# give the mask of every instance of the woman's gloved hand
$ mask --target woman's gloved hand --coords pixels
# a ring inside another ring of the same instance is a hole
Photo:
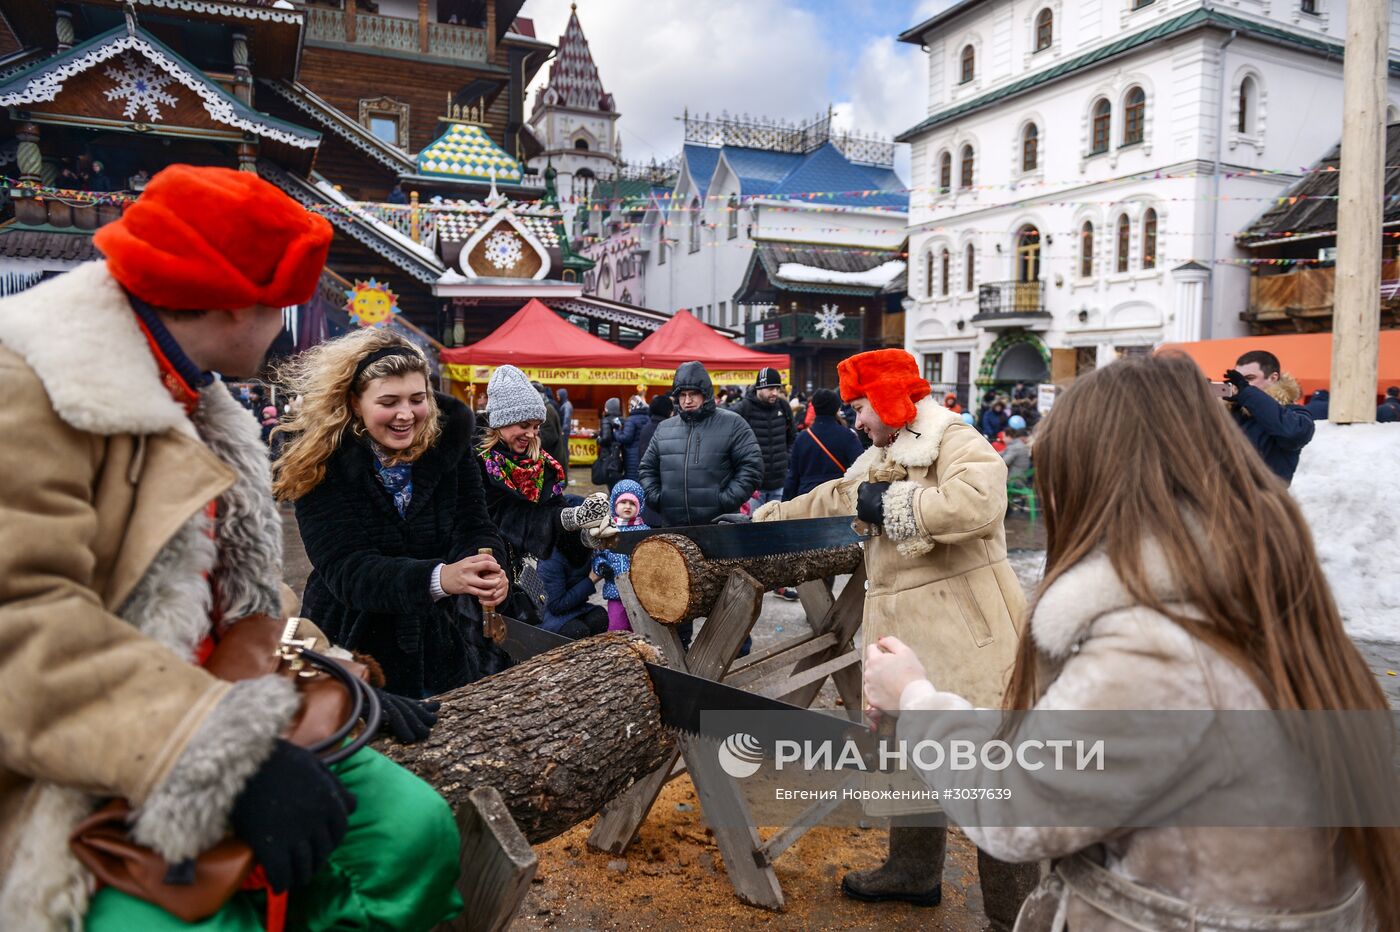
[[[883,526],[883,496],[892,483],[888,482],[862,482],[858,488],[857,497],[857,515],[859,519],[871,525]]]
[[[607,494],[599,492],[588,496],[581,505],[563,508],[560,513],[560,521],[564,530],[571,531],[597,527],[608,522],[611,510]]]
[[[718,524],[727,524],[750,523],[752,519],[750,515],[739,513],[728,513],[719,515],[711,523]]]
[[[235,802],[229,818],[234,835],[250,846],[257,862],[262,865],[274,893],[305,884],[322,868],[347,832],[349,814],[356,809],[356,799],[313,753],[279,738],[271,755],[245,785]]]
[[[437,721],[440,702],[433,700],[415,700],[376,688],[382,711],[381,732],[387,730],[399,743],[410,744],[427,738],[432,727]]]

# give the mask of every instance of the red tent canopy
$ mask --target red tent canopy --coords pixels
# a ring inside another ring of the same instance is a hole
[[[597,367],[636,368],[640,363],[637,353],[600,339],[571,324],[536,299],[532,299],[487,337],[471,345],[440,351],[443,363],[462,365],[514,365],[518,367],[550,367],[554,368]]]
[[[1211,380],[1220,381],[1226,370],[1233,367],[1240,356],[1251,350],[1265,350],[1278,357],[1282,370],[1296,378],[1305,396],[1330,386],[1333,335],[1326,333],[1263,336],[1168,344],[1159,347],[1157,352],[1180,351],[1190,356]],[[1377,390],[1378,396],[1389,385],[1400,385],[1400,330],[1382,330],[1379,335],[1379,364]]]
[[[687,361],[698,360],[711,370],[756,370],[767,366],[783,370],[790,370],[791,362],[789,355],[759,352],[733,343],[693,316],[689,311],[680,310],[669,321],[646,338],[634,350],[640,354],[644,365],[649,368],[674,368]]]

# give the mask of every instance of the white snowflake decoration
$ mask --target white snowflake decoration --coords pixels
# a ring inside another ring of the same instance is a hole
[[[505,230],[496,230],[484,241],[484,257],[496,269],[507,270],[516,266],[524,257],[520,238]]]
[[[113,88],[104,93],[109,102],[126,98],[123,116],[127,119],[134,119],[143,107],[146,111],[147,119],[153,122],[161,119],[160,105],[175,106],[178,102],[177,98],[163,89],[176,81],[174,77],[162,71],[151,62],[129,51],[121,57],[122,68],[110,66],[105,69],[105,74],[117,83]]]
[[[844,325],[844,314],[834,305],[823,305],[821,311],[816,314],[815,326],[819,336],[825,339],[836,339],[841,335]]]

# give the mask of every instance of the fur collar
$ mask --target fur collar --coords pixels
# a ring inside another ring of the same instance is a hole
[[[1039,649],[1052,659],[1063,660],[1086,638],[1093,623],[1103,615],[1139,604],[1127,589],[1113,567],[1106,552],[1097,550],[1066,571],[1037,600],[1031,615],[1031,632]],[[1151,591],[1165,602],[1175,602],[1179,597],[1179,591],[1163,553],[1155,541],[1144,544],[1143,557],[1144,569]]]
[[[951,426],[963,424],[961,417],[947,410],[930,396],[916,403],[916,417],[911,425],[901,430],[893,443],[884,448],[870,447],[858,458],[846,472],[846,478],[864,479],[871,468],[882,464],[887,461],[909,469],[930,467],[937,459],[944,434]]]
[[[43,383],[57,416],[78,430],[99,435],[152,434],[189,429],[186,414],[162,385],[158,368],[123,290],[108,272],[105,261],[88,262],[63,275],[0,301],[0,343],[19,355]]]

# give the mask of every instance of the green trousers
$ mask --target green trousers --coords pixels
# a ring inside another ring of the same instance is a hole
[[[290,890],[287,929],[317,932],[369,930],[420,932],[455,917],[463,907],[455,886],[459,870],[459,836],[450,807],[428,784],[371,749],[364,749],[332,769],[359,802],[349,821],[348,833],[327,864],[306,886]],[[238,893],[219,913],[200,922],[187,924],[155,906],[107,887],[95,894],[86,917],[87,932],[259,932],[263,929],[264,901],[262,894]]]

